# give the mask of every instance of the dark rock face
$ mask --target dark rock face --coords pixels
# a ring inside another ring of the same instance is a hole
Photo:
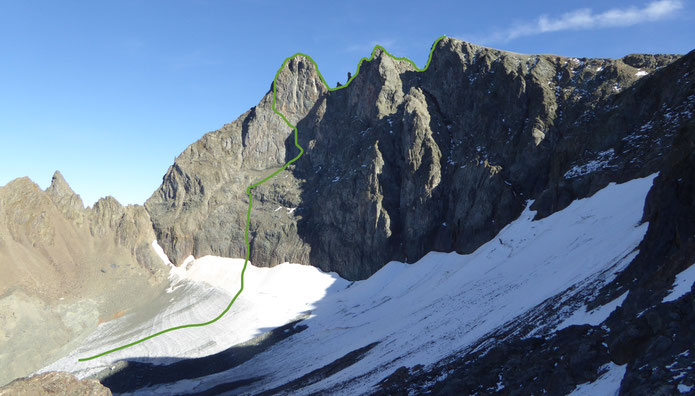
[[[17,395],[73,395],[96,396],[109,396],[113,394],[109,389],[103,386],[96,380],[79,380],[72,374],[61,372],[49,372],[42,374],[33,376],[29,378],[23,378],[15,380],[0,389],[0,395],[4,396]]]
[[[437,43],[429,69],[418,73],[408,62],[395,60],[377,50],[372,61],[364,62],[348,88],[327,92],[309,60],[298,57],[282,70],[277,82],[277,107],[298,129],[299,142],[306,152],[287,170],[254,190],[250,229],[251,261],[257,266],[272,266],[286,261],[310,264],[350,279],[365,279],[390,260],[413,262],[431,250],[472,252],[520,214],[527,199],[536,199],[534,207],[543,217],[567,206],[572,200],[592,194],[612,181],[623,181],[655,173],[673,137],[674,129],[693,114],[693,78],[680,76],[693,69],[690,56],[654,55],[630,55],[622,59],[581,59],[542,55],[523,55],[490,49],[447,38]],[[189,255],[245,256],[243,234],[248,200],[244,193],[246,186],[258,181],[298,154],[291,131],[271,109],[272,95],[269,91],[260,104],[220,130],[208,134],[184,151],[165,175],[161,188],[146,202],[158,239],[175,264]]]
[[[409,394],[408,391],[419,393],[427,392],[438,395],[467,394],[536,394],[565,395],[571,392],[577,384],[595,381],[602,373],[601,367],[610,361],[608,351],[605,342],[607,335],[604,330],[587,325],[571,327],[560,331],[551,338],[547,339],[536,337],[510,342],[503,342],[483,354],[470,354],[446,367],[446,380],[437,382],[436,378],[441,372],[429,373],[419,366],[409,370],[404,367],[381,382],[377,395]]]
[[[621,388],[628,394],[675,394],[677,384],[695,385],[695,358],[692,348],[695,343],[695,289],[675,301],[662,303],[675,279],[676,275],[693,264],[695,257],[695,121],[691,120],[678,131],[674,139],[673,148],[666,158],[645,203],[644,221],[649,221],[649,228],[640,248],[640,253],[630,265],[603,294],[608,295],[623,289],[629,289],[630,293],[622,307],[614,312],[607,322],[611,329],[609,340],[612,360],[629,365]]]
[[[420,393],[445,394],[499,393],[506,394],[566,394],[580,384],[596,380],[601,373],[601,366],[609,362],[627,367],[620,385],[620,395],[668,395],[692,392],[695,381],[695,286],[675,301],[662,302],[674,283],[676,275],[692,265],[695,256],[695,124],[691,117],[675,129],[672,146],[664,157],[645,203],[644,220],[650,224],[637,256],[615,280],[604,287],[588,305],[589,309],[605,304],[625,292],[629,292],[624,302],[599,326],[572,326],[566,329],[531,338],[509,337],[481,352],[456,354],[427,369],[401,367],[380,383],[378,394]]]

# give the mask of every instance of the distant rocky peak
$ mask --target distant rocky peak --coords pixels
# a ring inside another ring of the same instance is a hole
[[[80,196],[73,191],[60,172],[56,170],[52,178],[51,184],[45,191],[48,196],[62,214],[68,219],[76,221],[78,225],[82,224],[84,215],[84,205]]]
[[[72,192],[72,191],[62,174],[59,170],[56,170],[53,175],[52,178],[51,184],[48,188],[66,188]]]
[[[124,208],[113,196],[107,196],[99,199],[89,211],[90,223],[90,231],[92,236],[103,237],[118,226],[125,212]]]
[[[13,180],[7,183],[3,188],[9,191],[31,191],[33,192],[37,190],[40,191],[40,188],[30,178],[25,176],[26,177],[20,177]]]
[[[64,178],[60,171],[56,170],[52,178],[50,186],[45,190],[54,201],[55,202],[64,198],[76,196],[79,197],[72,189]],[[81,198],[80,201],[81,204]]]
[[[92,209],[93,212],[98,219],[103,218],[110,220],[105,223],[112,227],[116,224],[116,220],[120,218],[125,212],[125,208],[112,196],[107,196],[101,198],[97,201]]]

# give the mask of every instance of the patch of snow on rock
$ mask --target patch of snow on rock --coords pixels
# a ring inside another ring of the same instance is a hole
[[[673,285],[671,291],[668,295],[663,298],[662,302],[667,302],[676,300],[690,291],[692,286],[695,281],[695,263],[677,275]]]
[[[608,317],[617,307],[621,306],[627,296],[628,292],[626,292],[614,300],[604,305],[587,312],[585,306],[574,312],[573,314],[558,325],[557,330],[560,330],[573,325],[581,325],[588,324],[594,326],[596,326],[608,318]]]
[[[568,396],[578,396],[613,395],[617,395],[620,387],[620,384],[626,372],[627,364],[619,366],[611,362],[598,369],[601,371],[605,371],[600,377],[593,382],[579,385]]]
[[[604,169],[610,167],[609,163],[614,157],[614,150],[612,148],[602,152],[599,152],[596,157],[596,158],[584,164],[575,166],[566,172],[563,176],[566,179],[582,176],[593,172],[600,169]]]
[[[172,264],[169,259],[168,257],[163,250],[163,249],[158,243],[156,240],[153,240],[152,244],[151,244],[153,249],[155,252],[165,265],[171,266]]]

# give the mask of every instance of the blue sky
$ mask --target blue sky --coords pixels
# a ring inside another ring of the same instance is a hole
[[[374,44],[380,44],[396,55],[409,57],[419,65],[425,63],[430,45],[439,36],[446,35],[497,48],[524,53],[549,53],[581,57],[619,57],[631,53],[685,53],[695,48],[695,4],[685,0],[560,2],[556,1],[473,2],[457,1],[432,2],[414,1],[126,1],[0,1],[0,186],[19,176],[29,176],[44,189],[57,168],[89,206],[102,196],[113,195],[123,204],[143,203],[161,183],[161,178],[177,155],[206,132],[218,129],[260,101],[284,58],[298,51],[312,55],[329,83],[344,82],[348,71],[354,72],[358,59],[369,54]]]

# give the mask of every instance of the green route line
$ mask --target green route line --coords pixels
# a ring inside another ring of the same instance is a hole
[[[388,52],[381,45],[376,45],[369,58],[364,57],[360,59],[355,74],[343,85],[331,89],[320,72],[316,62],[308,55],[301,53],[297,53],[285,59],[282,65],[275,75],[273,86],[273,93],[272,110],[294,131],[294,144],[300,150],[299,154],[270,175],[246,188],[246,192],[249,198],[249,204],[247,212],[244,239],[246,247],[245,261],[241,273],[241,279],[240,288],[228,305],[218,316],[211,320],[206,322],[182,325],[169,328],[116,348],[89,357],[77,359],[80,361],[87,361],[130,347],[169,332],[181,329],[207,326],[221,319],[230,309],[244,289],[244,274],[249,260],[250,248],[248,237],[251,211],[252,207],[252,197],[251,190],[272,178],[285,169],[289,165],[298,160],[303,154],[304,150],[298,143],[298,134],[297,127],[289,122],[285,116],[276,109],[277,81],[279,75],[289,61],[295,57],[302,56],[310,60],[314,66],[321,80],[329,91],[336,91],[347,87],[359,73],[361,65],[365,61],[371,61],[374,57],[376,50],[380,49],[387,55],[395,60],[403,61],[407,61],[419,72],[425,71],[429,67],[434,49],[439,41],[447,36],[440,36],[432,45],[427,62],[424,68],[418,68],[414,62],[404,57],[396,57]]]

